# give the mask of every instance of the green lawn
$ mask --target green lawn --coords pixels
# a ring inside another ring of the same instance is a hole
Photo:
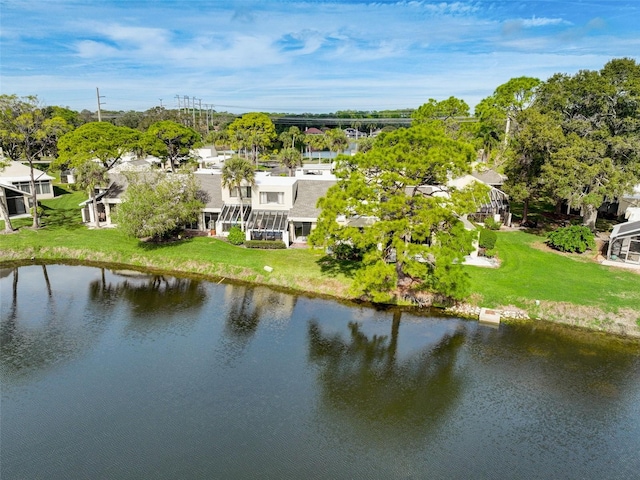
[[[13,223],[21,229],[17,233],[0,237],[0,261],[29,258],[53,261],[67,259],[124,264],[141,267],[200,274],[242,280],[324,294],[346,297],[357,264],[330,260],[319,250],[306,249],[264,250],[244,249],[210,237],[196,237],[164,245],[147,244],[125,236],[117,229],[89,229],[82,225],[78,204],[87,197],[81,192],[64,192],[56,199],[43,201],[44,213],[42,221],[44,228],[36,231],[23,227],[31,225],[30,219],[22,219]],[[541,244],[545,238],[518,231],[500,231],[496,248],[502,265],[497,269],[464,267],[471,280],[473,302],[488,307],[513,305],[530,310],[535,301],[561,302],[601,309],[609,313],[625,308],[640,312],[640,275],[625,270],[602,266],[590,260],[593,255],[563,255],[535,248],[534,243]],[[264,270],[265,264],[273,268],[271,274]]]
[[[544,242],[544,238],[519,231],[499,232],[496,247],[502,265],[497,269],[487,269],[475,267],[465,267],[471,278],[472,290],[482,296],[481,303],[485,306],[495,306],[512,304],[522,307],[529,305],[532,300],[567,302],[578,305],[593,306],[609,311],[615,311],[622,307],[640,310],[640,275],[626,270],[603,266],[589,260],[593,255],[592,251],[582,255],[564,255],[535,248],[532,244]]]
[[[41,201],[45,212],[42,218],[43,228],[36,231],[26,227],[31,225],[31,218],[15,220],[13,225],[20,228],[18,232],[0,237],[0,261],[32,257],[43,260],[77,259],[87,261],[116,263],[172,271],[180,271],[255,282],[325,294],[333,294],[344,297],[350,282],[350,270],[354,264],[332,261],[319,250],[304,249],[270,250],[248,249],[231,245],[224,241],[207,237],[197,237],[165,244],[148,244],[126,236],[115,228],[89,229],[82,225],[78,204],[87,198],[83,192],[68,192],[52,200]],[[270,274],[263,269],[267,265],[274,269]]]

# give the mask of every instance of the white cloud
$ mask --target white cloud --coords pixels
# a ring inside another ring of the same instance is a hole
[[[90,40],[82,40],[84,41],[77,42],[75,46],[77,55],[85,59],[93,59],[119,56],[120,52],[117,48],[108,45],[104,43]]]
[[[552,73],[601,68],[612,56],[638,56],[640,41],[634,30],[616,28],[629,21],[602,4],[592,13],[587,3],[582,10],[564,2],[400,1],[396,2],[292,1],[240,3],[241,9],[232,10],[226,2],[181,2],[179,12],[171,2],[128,2],[126,10],[119,1],[59,0],[46,10],[3,0],[2,58],[2,91],[26,95],[36,93],[48,103],[95,109],[95,86],[99,86],[111,110],[146,109],[163,99],[166,106],[177,94],[195,96],[204,102],[254,110],[287,111],[328,111],[351,108],[370,109],[417,107],[429,98],[461,97],[473,105],[512,77],[526,75],[547,79]]]
[[[552,25],[568,25],[571,23],[561,18],[549,18],[537,17],[533,17],[530,19],[524,19],[520,20],[524,28],[542,27]]]

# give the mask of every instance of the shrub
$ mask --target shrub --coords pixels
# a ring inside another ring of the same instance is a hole
[[[593,232],[587,226],[571,225],[573,226],[561,227],[549,233],[547,243],[550,247],[563,252],[575,252],[582,253],[589,249],[595,249],[595,240]]]
[[[41,217],[44,215],[45,211],[43,207],[41,205],[39,201],[38,203],[37,212],[39,217]],[[34,207],[30,207],[30,215],[33,216],[34,212]]]
[[[497,239],[497,235],[494,230],[490,230],[485,228],[480,230],[479,243],[479,247],[488,250],[494,249]]]
[[[499,230],[502,224],[501,222],[495,220],[493,216],[488,216],[484,221],[484,223],[485,227],[491,230]]]
[[[362,260],[363,256],[363,252],[358,248],[347,243],[338,243],[331,248],[331,253],[339,260],[349,260],[358,261]]]
[[[244,242],[247,248],[268,249],[286,249],[286,244],[280,240],[274,241],[254,240]]]
[[[229,243],[236,245],[242,245],[245,241],[245,235],[243,231],[237,226],[235,226],[230,229],[229,233],[228,238]]]
[[[491,258],[489,259],[496,257],[496,253],[494,249],[488,249],[484,251],[484,255],[482,255],[486,258]]]

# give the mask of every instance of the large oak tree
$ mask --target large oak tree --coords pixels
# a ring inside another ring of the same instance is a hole
[[[610,60],[600,71],[583,70],[572,76],[556,74],[541,87],[537,103],[542,113],[553,113],[558,116],[565,138],[564,146],[554,153],[542,169],[542,173],[553,195],[565,199],[574,207],[583,208],[583,224],[595,230],[598,208],[605,199],[613,199],[631,191],[640,181],[640,66],[631,58]]]
[[[132,151],[136,148],[140,140],[140,132],[127,127],[119,127],[107,122],[91,122],[83,125],[61,137],[58,142],[58,158],[55,163],[58,166],[67,166],[74,168],[84,163],[97,160],[108,170],[120,161],[123,155]]]
[[[277,136],[274,124],[266,114],[262,113],[253,112],[246,114],[232,122],[227,129],[230,141],[233,147],[245,151],[251,158],[256,165],[260,153],[270,146]]]
[[[187,162],[191,157],[191,149],[200,142],[200,134],[194,130],[171,120],[164,120],[152,124],[147,131],[143,139],[143,149],[147,152],[163,160],[164,163],[168,163],[172,172],[175,172],[181,164]]]

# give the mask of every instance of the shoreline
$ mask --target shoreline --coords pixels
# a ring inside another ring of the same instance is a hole
[[[82,265],[121,270],[180,276],[194,276],[208,281],[219,282],[225,281],[267,287],[294,294],[311,295],[332,300],[358,303],[358,300],[346,295],[344,288],[336,288],[336,282],[329,278],[325,278],[318,282],[306,281],[304,286],[295,280],[277,275],[258,275],[241,267],[234,269],[227,268],[216,270],[216,264],[212,262],[197,262],[177,266],[169,264],[160,266],[154,259],[142,256],[137,257],[138,263],[120,261],[116,258],[99,258],[103,255],[83,250],[66,250],[64,255],[46,250],[32,250],[28,247],[19,251],[10,249],[0,252],[0,268],[9,268],[30,265],[55,264]],[[519,323],[534,324],[538,322],[561,325],[587,332],[594,332],[633,341],[640,340],[640,327],[637,323],[640,318],[640,313],[636,311],[625,311],[618,314],[608,313],[598,308],[591,308],[573,304],[554,302],[536,302],[527,310],[512,306],[499,306],[491,309],[500,312],[501,322],[506,324]],[[452,307],[442,309],[432,306],[427,308],[437,309],[445,315],[454,316],[477,321],[481,307],[470,303],[460,302]],[[423,308],[416,305],[380,305],[380,307]]]

